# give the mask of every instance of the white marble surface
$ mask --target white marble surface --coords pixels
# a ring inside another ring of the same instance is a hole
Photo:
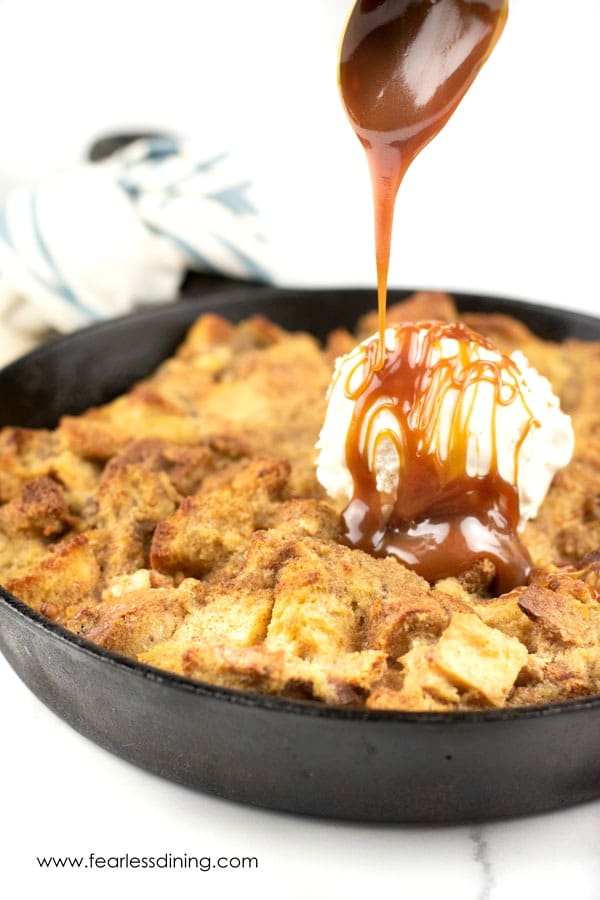
[[[600,899],[600,802],[534,817],[480,826],[429,828],[349,825],[248,809],[172,785],[120,761],[72,731],[33,698],[0,657],[1,738],[0,881],[2,895],[78,898],[123,897],[135,892],[151,900],[164,896],[274,898],[293,900],[352,900],[384,890],[420,900],[515,900],[522,897]],[[210,3],[173,0],[167,6],[134,0],[109,0],[92,6],[69,0],[0,0],[0,82],[5,86],[0,113],[0,193],[17,181],[75,162],[93,135],[123,126],[153,123],[190,131],[197,127],[246,151],[264,195],[266,217],[285,282],[372,284],[368,187],[362,157],[338,107],[332,61],[340,25],[350,4],[344,0],[308,0],[288,6],[279,0]],[[600,206],[598,105],[600,0],[513,0],[506,35],[454,122],[418,162],[404,193],[394,248],[392,281],[504,293],[595,312],[600,300],[597,217]],[[182,853],[258,856],[259,870],[251,872],[40,871],[36,855],[90,853]],[[254,102],[259,91],[280,110],[277,126],[287,149],[271,143],[266,153],[255,134]],[[257,59],[246,36],[262,24],[251,16],[261,10],[276,15],[271,49]],[[281,38],[291,33],[311,37],[311,69],[301,78],[295,67],[294,47]],[[323,104],[312,119],[280,103],[286,73],[297,101],[309,102],[318,92]],[[0,332],[0,361],[16,356],[31,341],[26,336]],[[316,143],[311,129],[327,125],[327,139]],[[245,71],[228,65],[233,53],[244,60]],[[200,27],[208,8],[213,16],[213,30]],[[267,177],[285,189],[268,190]],[[230,115],[236,100],[242,113]],[[310,17],[321,14],[318,30]],[[565,18],[566,7],[579,15]]]

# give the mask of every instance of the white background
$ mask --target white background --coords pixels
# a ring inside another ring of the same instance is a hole
[[[69,0],[0,0],[0,186],[76,163],[93,137],[120,127],[156,126],[192,134],[209,150],[229,150],[255,184],[255,196],[281,280],[293,283],[372,285],[374,280],[369,182],[363,152],[346,119],[337,94],[335,54],[350,0],[103,0],[102,4]],[[598,244],[600,132],[597,125],[600,96],[600,0],[513,0],[504,35],[472,89],[440,136],[421,153],[399,193],[390,283],[478,290],[594,310],[600,295]]]
[[[335,79],[336,46],[349,3],[344,0],[171,0],[167,2],[47,0],[0,0],[0,195],[14,183],[74,164],[97,135],[125,127],[158,126],[192,134],[212,149],[230,150],[255,183],[255,194],[282,282],[305,284],[374,284],[369,187],[362,151],[340,108]],[[215,897],[357,898],[387,887],[410,898],[509,898],[526,894],[596,900],[600,895],[599,804],[484,828],[413,829],[328,823],[248,809],[173,786],[113,758],[67,728],[35,700],[0,659],[1,742],[0,883],[7,896],[39,894],[49,897],[122,897],[135,890],[149,898],[168,896]],[[486,67],[446,129],[415,163],[399,195],[391,272],[391,283],[479,290],[596,311],[600,294],[598,257],[600,56],[600,0],[513,0],[506,32]],[[108,854],[161,852],[259,856],[260,870],[246,873],[39,872],[34,856],[92,852]]]

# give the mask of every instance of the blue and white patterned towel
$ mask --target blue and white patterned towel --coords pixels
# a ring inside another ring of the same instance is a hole
[[[0,321],[25,330],[38,331],[50,327],[65,333],[95,320],[125,313],[137,304],[165,301],[175,298],[186,269],[220,273],[237,278],[270,281],[270,268],[266,243],[259,232],[256,212],[251,199],[251,183],[240,176],[228,154],[205,158],[192,144],[170,138],[151,138],[137,141],[104,162],[82,165],[73,170],[47,178],[34,187],[16,187],[0,207]]]

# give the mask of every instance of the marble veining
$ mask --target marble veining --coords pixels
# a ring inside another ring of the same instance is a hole
[[[476,900],[490,900],[495,884],[494,872],[483,825],[476,825],[471,828],[469,832],[469,838],[472,844],[472,851],[473,859],[477,864],[481,873],[481,886],[476,898]]]

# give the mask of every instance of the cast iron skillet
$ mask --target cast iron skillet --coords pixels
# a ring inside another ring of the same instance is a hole
[[[600,795],[600,697],[519,710],[448,714],[391,713],[342,709],[228,690],[162,672],[95,646],[45,619],[5,591],[0,591],[0,648],[18,675],[46,705],[80,732],[121,757],[172,780],[234,800],[277,809],[346,819],[399,822],[447,822],[520,815],[589,799]],[[373,306],[372,291],[284,291],[265,288],[221,288],[199,299],[145,311],[91,328],[37,350],[0,372],[0,425],[53,426],[62,413],[77,413],[111,398],[148,373],[175,348],[190,323],[203,311],[215,309],[234,320],[259,312],[288,328],[311,330],[320,337],[341,324],[352,326],[359,315]],[[515,315],[545,338],[600,339],[600,319],[509,300],[457,295],[460,309],[506,312]]]

